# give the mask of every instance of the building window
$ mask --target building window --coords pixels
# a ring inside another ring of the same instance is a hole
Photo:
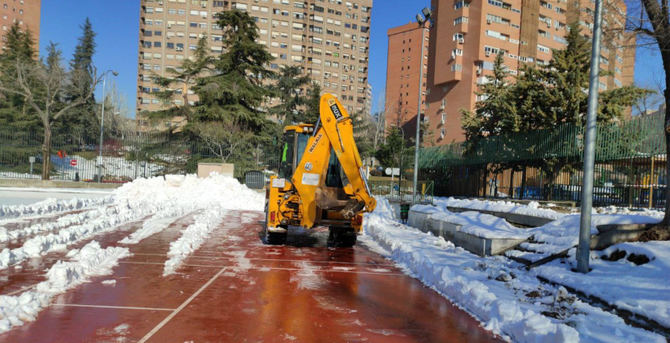
[[[456,25],[464,23],[468,23],[468,17],[462,16],[455,19],[454,20],[454,25]]]

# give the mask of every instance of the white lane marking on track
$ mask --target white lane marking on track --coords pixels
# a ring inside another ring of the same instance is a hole
[[[157,332],[175,316],[182,310],[196,297],[205,289],[217,278],[223,273],[226,268],[222,268],[220,271],[211,278],[176,309],[171,313],[162,321],[154,327],[154,328],[138,341],[138,343],[144,343],[149,339]]]
[[[387,267],[392,267],[395,265],[391,264],[356,262],[332,261],[314,261],[308,260],[308,262],[316,264],[318,263],[323,264],[338,264],[361,265],[366,265],[380,267],[389,266]],[[306,260],[285,259],[265,258],[260,258],[246,257],[252,261],[293,262],[305,262]],[[205,256],[207,255],[190,255],[189,258],[212,259],[212,258],[219,259],[236,259],[236,257],[215,255]],[[143,253],[133,253],[133,255],[138,256],[165,256],[165,254]]]
[[[318,268],[313,271],[316,272],[346,273],[358,274],[373,275],[403,276],[407,275],[402,273],[385,272],[381,272],[359,271],[353,270],[349,271],[333,269]],[[291,271],[301,271],[301,268],[276,267],[258,266],[253,266],[247,269],[249,270],[266,271],[270,270]],[[229,269],[233,270],[238,268],[234,265],[227,266],[215,265],[187,264],[182,264],[182,266],[198,267],[209,268],[218,268]],[[120,261],[119,264],[128,264],[151,265],[164,265],[163,263],[153,262],[144,262],[124,261]]]
[[[53,306],[70,307],[96,308],[117,309],[140,310],[163,311],[173,311],[176,309],[170,308],[159,308],[147,307],[125,306],[101,305],[79,304],[66,304],[54,303]]]
[[[32,285],[23,287],[23,288],[13,291],[2,295],[11,296],[20,293],[21,293],[32,288],[36,286],[38,284],[34,284]]]

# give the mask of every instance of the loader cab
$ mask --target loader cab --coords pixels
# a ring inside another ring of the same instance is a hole
[[[308,140],[314,133],[314,126],[310,124],[300,124],[285,127],[284,132],[280,161],[279,176],[281,178],[291,179],[299,163],[306,148]],[[343,177],[340,163],[332,149],[327,169],[325,183],[327,187],[337,187],[341,188],[343,183]]]
[[[306,148],[308,139],[312,136],[314,127],[309,124],[290,125],[284,129],[284,133],[281,154],[280,162],[279,177],[290,179],[294,172]]]

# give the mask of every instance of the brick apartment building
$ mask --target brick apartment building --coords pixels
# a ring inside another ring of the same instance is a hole
[[[275,59],[268,67],[277,72],[281,66],[297,65],[316,82],[320,84],[323,92],[329,92],[338,96],[349,112],[364,111],[368,102],[368,79],[369,31],[372,0],[313,0],[309,1],[285,0],[250,0],[228,1],[196,0],[141,0],[138,71],[137,112],[158,110],[164,106],[152,93],[158,91],[158,86],[151,81],[153,73],[164,75],[167,67],[175,68],[191,56],[199,38],[206,34],[212,54],[222,54],[222,32],[214,17],[217,12],[233,9],[245,11],[256,20],[260,35],[258,42],[266,46]],[[181,96],[175,96],[172,104],[181,105]],[[140,128],[146,124],[138,114]]]
[[[387,31],[388,39],[387,69],[385,103],[385,127],[396,126],[401,126],[406,135],[414,136],[419,97],[419,71],[423,69],[424,75],[420,91],[425,94],[429,31],[428,27],[412,22],[408,24],[392,28]],[[422,49],[422,29],[424,32],[424,40],[423,59],[421,55]],[[425,95],[421,98],[422,106],[422,112],[424,111]]]
[[[492,72],[493,62],[499,50],[505,51],[505,64],[515,76],[521,63],[545,64],[551,60],[552,50],[565,48],[566,29],[569,23],[578,20],[582,27],[582,34],[591,37],[593,28],[594,3],[588,0],[474,0],[468,1],[432,0],[433,20],[429,43],[425,118],[428,122],[430,134],[423,145],[440,145],[464,140],[461,124],[461,109],[474,110],[477,99],[475,92]],[[610,71],[613,75],[601,78],[600,90],[633,84],[634,62],[634,37],[622,31],[627,10],[623,0],[614,0],[605,5],[601,59],[601,69]],[[416,101],[416,88],[411,88],[412,100],[404,100],[409,104]],[[416,107],[409,106],[408,113],[416,113]],[[417,82],[410,82],[411,87],[416,87]]]
[[[41,12],[41,0],[4,0],[0,2],[0,24],[2,27],[2,48],[4,48],[6,39],[5,34],[16,21],[25,29],[29,29],[32,35],[36,50],[39,51],[40,18]]]

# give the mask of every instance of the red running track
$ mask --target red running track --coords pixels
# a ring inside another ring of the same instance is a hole
[[[163,267],[170,242],[178,238],[182,229],[192,222],[192,216],[183,217],[165,230],[129,247],[134,256],[123,259],[112,275],[97,278],[55,298],[54,304],[41,312],[37,319],[0,336],[0,342],[291,342],[490,342],[499,340],[480,327],[476,320],[418,281],[405,275],[389,261],[363,247],[333,249],[325,247],[327,232],[291,233],[288,246],[269,246],[261,244],[259,237],[263,215],[257,212],[229,212],[223,225],[217,228],[205,244],[186,260],[174,275],[162,277]],[[141,225],[125,226],[123,234],[110,234],[96,238],[103,246],[118,245],[118,240]],[[37,273],[47,269],[57,258],[44,258],[41,267],[30,268],[25,272]],[[20,289],[41,278],[23,276],[20,283],[6,289]],[[116,280],[115,285],[103,284],[103,280]]]

